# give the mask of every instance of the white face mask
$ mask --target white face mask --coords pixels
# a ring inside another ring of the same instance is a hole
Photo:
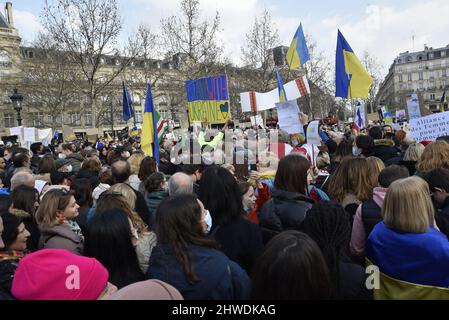
[[[358,150],[357,146],[353,146],[353,148],[352,152],[354,156],[358,156]]]
[[[209,211],[210,210],[206,210],[206,214],[204,220],[205,224],[206,222],[207,228],[205,232],[207,235],[210,231],[212,226],[212,218]]]
[[[126,151],[124,156],[125,158],[129,158],[130,156],[130,152],[128,151]]]
[[[59,153],[58,158],[61,159],[65,159],[66,157],[66,155],[62,153]]]
[[[68,172],[67,170],[68,173],[69,171],[69,173],[73,171],[73,168],[71,164],[70,163],[67,167]]]

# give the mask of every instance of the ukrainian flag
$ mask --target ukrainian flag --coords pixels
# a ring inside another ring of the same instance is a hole
[[[367,99],[369,94],[369,90],[373,82],[372,78],[363,66],[349,44],[339,30],[338,32],[338,37],[336,57],[336,97],[351,99],[358,98]]]
[[[287,102],[287,98],[284,86],[283,85],[282,79],[278,69],[276,65],[275,67],[275,71],[276,71],[278,85],[279,95],[279,99],[281,103],[283,103]]]
[[[298,69],[308,61],[310,60],[308,49],[303,30],[301,23],[295,34],[289,49],[286,55],[286,59],[288,64],[291,69]]]
[[[159,165],[159,144],[157,128],[156,112],[154,108],[152,93],[150,84],[148,82],[147,87],[147,92],[144,111],[143,118],[142,130],[141,139],[141,149],[146,155],[151,156],[155,159],[157,164]]]

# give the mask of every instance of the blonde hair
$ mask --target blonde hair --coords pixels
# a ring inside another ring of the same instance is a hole
[[[134,153],[127,159],[127,161],[131,168],[131,174],[138,174],[138,171],[139,173],[141,163],[145,157],[146,156],[142,153],[138,152]]]
[[[232,164],[228,164],[226,163],[222,165],[221,166],[221,167],[229,171],[234,175],[235,173],[235,168]]]
[[[412,143],[407,149],[404,156],[404,161],[416,161],[416,162],[420,161],[422,155],[425,149],[424,145],[423,145],[419,143]]]
[[[440,168],[444,168],[449,169],[449,144],[443,141],[437,141],[425,147],[425,148],[417,167],[420,174],[423,176],[434,169]]]
[[[368,163],[369,168],[369,172],[371,184],[374,187],[378,185],[378,180],[380,172],[385,168],[385,166],[384,162],[380,159],[376,157],[368,157],[366,159]]]
[[[397,231],[405,233],[425,233],[434,222],[434,208],[431,200],[429,188],[426,182],[420,178],[415,176],[409,178],[398,180],[391,184],[386,194],[382,209],[382,215],[386,226]]]
[[[60,224],[60,222],[58,219],[57,214],[59,210],[63,211],[67,208],[69,204],[72,197],[74,197],[73,193],[65,190],[59,189],[54,189],[45,193],[40,204],[38,209],[35,214],[37,223],[41,226],[52,228],[53,227]]]
[[[119,193],[124,196],[124,197],[128,203],[132,211],[133,210],[135,209],[135,204],[137,196],[136,195],[133,189],[128,185],[124,183],[119,183],[112,186],[105,192],[110,193]]]

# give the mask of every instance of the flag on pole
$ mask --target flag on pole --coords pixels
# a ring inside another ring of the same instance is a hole
[[[447,104],[447,97],[446,90],[445,90],[441,99],[440,112],[445,112],[445,104]]]
[[[159,165],[159,142],[157,120],[157,115],[154,107],[153,100],[150,83],[147,83],[147,92],[144,111],[143,118],[142,132],[141,141],[141,148],[144,153],[148,155],[153,157],[156,161],[157,165]]]
[[[366,122],[364,106],[362,103],[358,102],[357,101],[356,110],[356,115],[354,123],[354,127],[359,133],[362,128],[366,127]]]
[[[112,141],[113,140],[109,133],[110,132],[106,132],[106,137],[108,141]]]
[[[166,120],[162,118],[158,112],[156,111],[155,110],[156,115],[157,127],[158,140],[160,144],[161,143],[164,136],[168,129],[168,124]]]
[[[279,97],[280,102],[283,103],[287,102],[287,97],[284,86],[283,85],[282,79],[277,66],[275,66],[275,70],[276,72],[278,85]]]
[[[128,121],[130,118],[134,117],[134,111],[133,109],[131,97],[130,97],[127,86],[126,87],[123,81],[123,119],[124,121]]]
[[[302,26],[301,23],[295,34],[289,49],[286,55],[286,59],[288,64],[291,69],[299,69],[303,65],[310,60],[308,49]]]
[[[346,99],[351,99],[358,98],[367,99],[369,94],[369,90],[373,82],[372,78],[361,63],[349,44],[339,30],[338,33],[337,49],[336,54],[336,97],[340,97]]]

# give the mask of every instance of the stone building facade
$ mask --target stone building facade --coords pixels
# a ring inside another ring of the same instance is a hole
[[[445,90],[447,90],[449,85],[449,45],[445,47],[436,49],[426,46],[423,51],[401,53],[394,61],[385,79],[381,85],[376,100],[379,105],[387,105],[395,109],[405,109],[405,99],[406,95],[416,93],[421,97],[424,102],[425,108],[432,112],[439,112],[441,98]]]

